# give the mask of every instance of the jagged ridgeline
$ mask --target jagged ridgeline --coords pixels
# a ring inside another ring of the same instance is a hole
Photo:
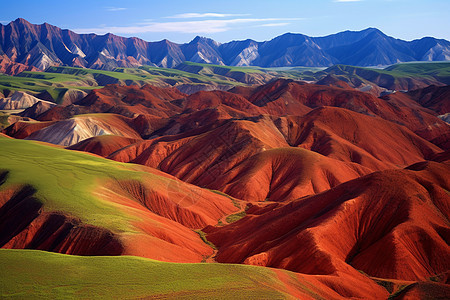
[[[360,31],[347,31],[323,37],[311,37],[301,34],[286,33],[269,41],[257,42],[253,40],[233,41],[221,44],[209,38],[197,37],[187,44],[179,44],[166,40],[155,42],[149,42],[136,38],[127,38],[108,33],[104,35],[86,34],[77,34],[69,30],[64,30],[46,23],[39,25],[32,24],[20,18],[6,25],[0,25],[0,53],[3,57],[2,68],[14,73],[25,70],[44,69],[53,65],[64,65],[109,70],[119,67],[135,67],[146,65],[173,68],[185,61],[235,66],[282,67],[293,66],[328,67],[337,64],[344,64],[360,66],[390,65],[398,62],[417,61],[437,61],[450,60],[450,41],[428,37],[409,42],[389,37],[376,28],[370,28]]]

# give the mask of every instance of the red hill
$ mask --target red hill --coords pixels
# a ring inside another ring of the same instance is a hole
[[[405,170],[393,170],[374,173],[345,183],[318,195],[275,206],[270,210],[253,207],[247,211],[247,217],[227,226],[218,228],[206,227],[209,240],[219,247],[217,261],[224,262],[243,263],[281,268],[303,273],[329,275],[341,272],[356,274],[359,270],[376,277],[409,280],[421,280],[446,271],[450,267],[448,240],[448,218],[450,214],[450,197],[446,191],[450,186],[449,165],[432,162],[424,162],[412,166]]]
[[[51,125],[55,123],[54,122],[48,121],[49,122],[27,121],[18,121],[3,130],[3,132],[9,136],[20,139],[24,139],[25,138],[31,134],[36,131],[38,131]]]
[[[341,183],[372,172],[371,170],[357,164],[341,162],[301,148],[277,148],[258,153],[243,162],[229,171],[218,177],[210,187],[224,192],[234,197],[251,201],[288,201],[327,190]]]
[[[82,141],[67,148],[66,149],[83,151],[93,153],[103,157],[107,157],[112,153],[118,150],[135,143],[141,140],[140,139],[121,136],[111,135],[103,135],[101,136],[97,136],[83,140]]]
[[[408,92],[407,95],[417,102],[421,105],[432,110],[438,114],[444,114],[450,112],[450,87],[449,85],[441,87],[435,86],[433,85],[428,87]]]
[[[280,79],[259,87],[245,90],[244,88],[233,90],[237,93],[242,93],[255,105],[266,108],[267,112],[273,115],[302,115],[308,112],[313,108],[324,106],[329,106],[345,108],[360,113],[379,117],[405,126],[427,140],[431,140],[445,133],[450,131],[450,126],[441,120],[434,116],[430,110],[422,107],[408,97],[400,100],[396,99],[403,93],[396,93],[382,98],[378,98],[372,95],[352,89],[345,89],[320,85],[306,84],[289,80]]]
[[[288,146],[283,137],[269,119],[265,119],[257,123],[246,121],[229,121],[221,126],[206,132],[195,135],[183,135],[162,137],[136,144],[114,153],[110,158],[119,161],[136,163],[157,168],[165,172],[173,175],[185,181],[202,186],[206,186],[212,182],[219,176],[253,155],[265,149]]]
[[[323,107],[314,110],[302,118],[289,118],[278,121],[280,130],[284,133],[290,145],[305,148],[339,160],[355,162],[373,169],[381,169],[398,166],[405,166],[424,159],[441,151],[438,147],[423,139],[404,127],[377,117],[372,117],[339,108]]]

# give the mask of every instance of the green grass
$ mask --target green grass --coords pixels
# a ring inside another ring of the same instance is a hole
[[[0,130],[2,130],[10,125],[8,120],[9,116],[9,114],[4,112],[1,112],[0,110]]]
[[[142,180],[150,180],[156,185],[160,184],[166,187],[171,179],[155,175],[144,171],[144,167],[137,165],[120,163],[83,153],[58,148],[31,141],[11,139],[0,137],[0,170],[9,171],[6,183],[0,186],[0,190],[8,187],[27,184],[33,186],[37,191],[35,196],[44,205],[44,210],[53,211],[62,211],[79,218],[85,223],[106,228],[116,232],[135,232],[134,228],[130,223],[135,217],[126,214],[112,204],[96,196],[96,192],[101,191],[102,184],[108,183],[115,179]]]
[[[416,62],[412,63],[407,63],[397,64],[389,67],[384,70],[393,73],[407,74],[424,77],[431,77],[436,79],[446,84],[450,84],[450,62]]]
[[[38,94],[44,92],[48,92],[55,101],[56,102],[60,102],[64,94],[69,88],[85,90],[87,92],[95,88],[99,88],[93,79],[86,78],[72,75],[40,72],[23,72],[18,76],[11,76],[3,74],[0,74],[0,90],[4,93],[7,91],[26,91],[34,94]]]
[[[212,69],[210,70],[216,69],[220,69],[229,72],[235,72],[254,73],[264,73],[267,71],[263,68],[262,68],[251,66],[247,67],[227,66],[210,64],[202,63],[198,63],[186,61],[182,64],[189,66],[193,66],[198,67],[204,69]]]
[[[442,63],[436,62],[430,63],[422,62],[397,64],[384,69],[378,69],[338,65],[328,69],[303,67],[285,68],[237,67],[188,62],[184,62],[175,69],[163,68],[148,66],[142,66],[138,68],[117,68],[112,71],[97,70],[63,66],[51,67],[45,72],[23,72],[17,76],[10,76],[0,73],[0,91],[26,91],[37,94],[44,92],[48,92],[56,103],[60,103],[65,92],[69,89],[80,89],[88,92],[93,89],[100,88],[109,83],[124,84],[128,85],[133,84],[141,85],[146,84],[168,84],[172,85],[187,84],[197,85],[202,84],[208,84],[223,85],[232,87],[245,85],[232,77],[239,73],[254,74],[267,74],[276,77],[313,81],[321,79],[333,68],[338,68],[362,79],[369,79],[381,75],[387,75],[392,76],[392,80],[398,80],[402,78],[425,78],[431,80],[437,80],[446,84],[450,84],[450,63]]]
[[[183,264],[160,262],[148,259],[128,256],[112,257],[87,257],[66,255],[33,250],[12,250],[0,249],[0,299],[58,299],[62,298],[73,299],[133,299],[147,297],[179,299],[281,299],[292,298],[286,292],[286,287],[278,280],[277,275],[272,269],[243,265],[219,264]]]
[[[208,240],[207,241],[206,234],[201,230],[195,230],[195,232],[197,232],[204,243],[211,247],[212,249],[217,250],[217,248],[213,243]]]
[[[142,66],[138,68],[145,71],[150,75],[163,81],[167,81],[169,80],[176,83],[203,84],[210,84],[212,83],[217,84],[234,86],[239,85],[243,85],[242,83],[231,80],[228,78],[214,75],[208,76],[204,74],[199,74],[176,69],[172,69],[162,68],[147,66]]]
[[[411,287],[412,287],[413,284],[408,284],[406,285],[402,285],[398,287],[397,291],[391,294],[388,298],[388,300],[390,299],[394,299],[401,295],[404,292]]]
[[[241,219],[246,216],[246,212],[245,211],[241,211],[241,212],[230,215],[226,217],[227,224],[228,223],[232,223],[237,221]]]

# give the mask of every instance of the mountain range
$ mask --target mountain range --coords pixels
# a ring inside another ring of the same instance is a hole
[[[20,17],[6,25],[0,24],[0,64],[4,70],[25,70],[33,67],[42,70],[50,66],[62,65],[107,70],[111,70],[117,67],[134,67],[145,65],[174,68],[186,61],[234,66],[285,67],[299,66],[316,67],[326,67],[338,64],[345,64],[357,66],[379,66],[411,61],[450,61],[450,41],[428,37],[411,41],[405,41],[388,36],[376,28],[370,28],[360,31],[346,31],[322,37],[310,37],[302,34],[288,33],[279,36],[269,41],[259,42],[249,39],[241,41],[233,41],[221,44],[211,39],[198,36],[188,43],[179,44],[166,40],[155,42],[148,42],[135,37],[127,38],[108,33],[104,35],[88,34],[80,34],[45,23],[40,25],[32,24]]]

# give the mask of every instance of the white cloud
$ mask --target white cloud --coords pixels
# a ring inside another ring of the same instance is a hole
[[[104,26],[96,28],[86,28],[74,29],[72,30],[78,33],[92,33],[103,34],[107,33],[124,34],[134,34],[152,32],[168,32],[191,33],[197,33],[208,34],[229,31],[233,26],[252,23],[296,20],[303,20],[300,18],[263,18],[259,19],[255,18],[235,18],[237,19],[217,20],[183,21],[177,22],[153,22],[143,23],[138,26],[122,26],[108,27]]]
[[[286,26],[290,24],[291,23],[265,23],[267,24],[263,24],[255,26],[256,27],[273,27]]]
[[[106,10],[109,11],[122,11],[127,9],[128,8],[120,7],[106,7]]]
[[[248,16],[251,14],[231,14],[213,13],[185,13],[181,14],[177,14],[172,16],[165,17],[168,18],[186,19],[189,18],[203,18],[207,17],[218,18],[233,17],[244,16]]]

